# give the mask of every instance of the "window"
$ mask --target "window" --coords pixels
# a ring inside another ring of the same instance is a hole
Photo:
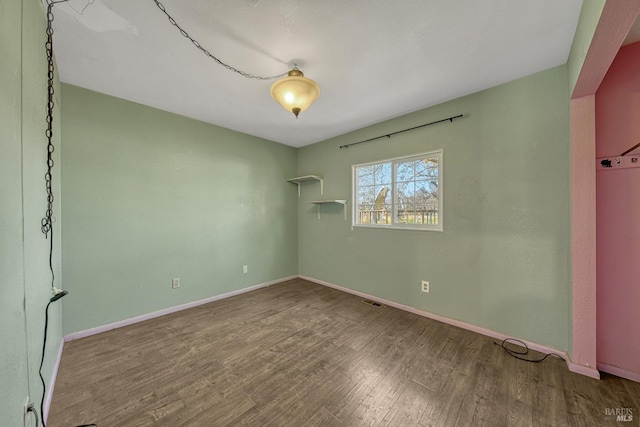
[[[442,150],[417,155],[353,166],[353,226],[431,230],[442,230]]]

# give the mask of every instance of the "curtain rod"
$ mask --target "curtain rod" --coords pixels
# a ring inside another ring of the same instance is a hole
[[[462,113],[461,115],[454,116],[440,120],[413,127],[398,131],[376,137],[361,141],[353,143],[342,145],[339,147],[340,149],[347,148],[351,146],[372,141],[383,138],[389,138],[394,135],[413,130],[424,127],[429,126],[448,121],[451,122],[456,119],[464,117]]]
[[[626,155],[637,148],[639,148],[640,147],[640,143],[638,143],[621,154],[621,156],[625,156]]]

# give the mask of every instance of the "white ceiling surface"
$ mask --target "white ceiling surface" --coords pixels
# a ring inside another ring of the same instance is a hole
[[[625,40],[624,41],[623,45],[625,45],[633,43],[640,41],[640,17],[639,15],[634,24],[630,30]]]
[[[582,0],[406,0],[397,2],[386,0],[163,0],[163,4],[181,26],[222,61],[249,73],[268,76],[286,73],[295,59],[306,76],[316,81],[321,89],[320,98],[297,119],[273,100],[269,91],[272,81],[249,80],[222,67],[199,51],[172,26],[153,0],[74,0],[54,6],[54,47],[61,81],[296,147],[303,146],[566,63],[581,10]]]

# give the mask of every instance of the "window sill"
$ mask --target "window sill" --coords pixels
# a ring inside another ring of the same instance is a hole
[[[430,227],[402,226],[400,225],[370,225],[356,224],[352,224],[352,228],[375,229],[403,230],[405,231],[430,232],[442,232],[444,231],[442,226]]]

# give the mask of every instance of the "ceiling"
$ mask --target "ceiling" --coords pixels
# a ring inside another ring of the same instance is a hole
[[[626,38],[623,43],[623,45],[625,45],[633,43],[640,41],[640,17],[639,15],[634,24],[630,30]]]
[[[229,65],[255,75],[270,76],[286,73],[294,63],[321,87],[321,97],[297,119],[272,99],[269,90],[272,81],[250,80],[215,63],[183,37],[152,0],[70,0],[55,6],[54,47],[60,78],[64,82],[293,146],[297,148],[559,65],[567,61],[583,0],[405,0],[401,2],[382,0],[161,0],[169,14],[210,52]]]

